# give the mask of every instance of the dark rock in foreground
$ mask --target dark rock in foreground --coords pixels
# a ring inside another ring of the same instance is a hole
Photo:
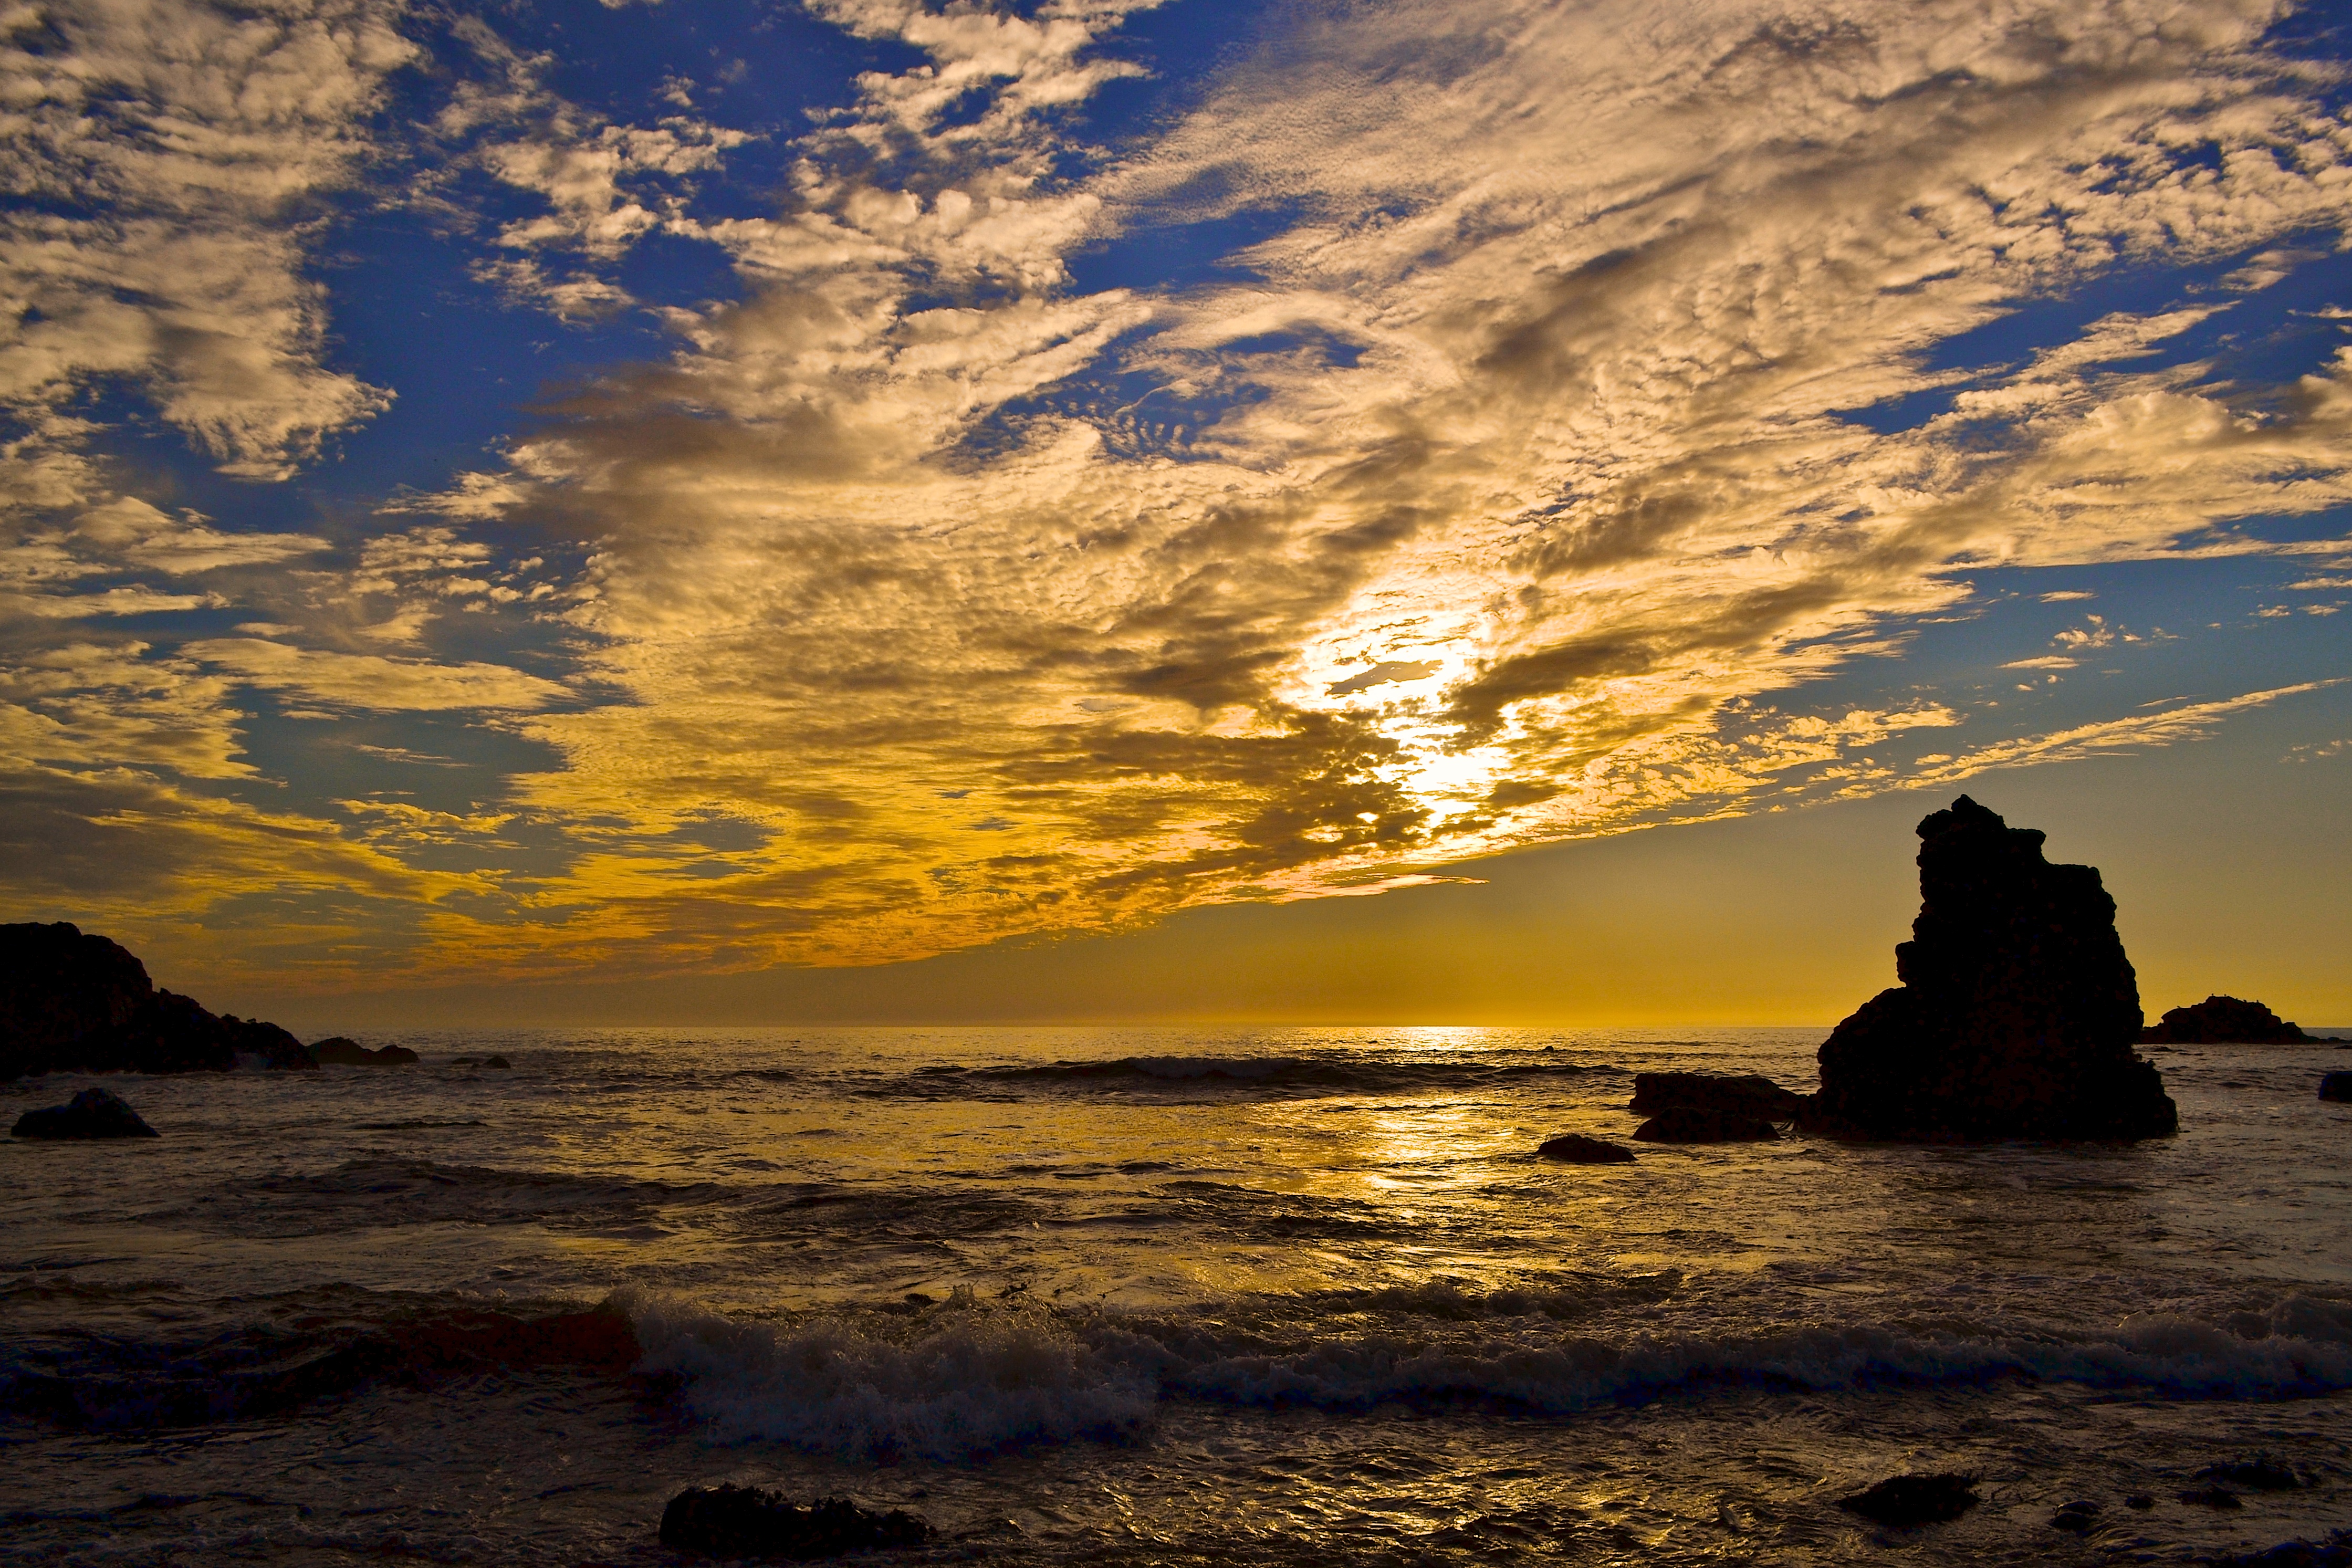
[[[2074,1500],[2060,1506],[2049,1521],[2052,1527],[2078,1534],[2085,1533],[2095,1526],[2097,1516],[2101,1510],[2098,1504],[2089,1500]]]
[[[1565,1163],[1587,1164],[1633,1163],[1636,1157],[1630,1150],[1602,1141],[1572,1134],[1564,1134],[1547,1141],[1537,1149],[1538,1157]]]
[[[17,1119],[11,1131],[12,1137],[30,1139],[81,1139],[155,1138],[160,1135],[126,1102],[104,1088],[92,1088],[78,1093],[68,1104],[28,1111]]]
[[[0,1079],[58,1071],[170,1073],[235,1068],[242,1057],[273,1068],[307,1068],[316,1065],[294,1036],[267,1022],[214,1016],[190,998],[153,987],[141,962],[118,944],[65,923],[0,925]]]
[[[727,1559],[770,1557],[805,1561],[865,1551],[919,1545],[932,1538],[932,1528],[922,1519],[902,1510],[872,1512],[845,1499],[828,1498],[802,1509],[777,1493],[725,1484],[715,1488],[692,1488],[669,1500],[662,1518],[658,1537],[665,1546]]]
[[[2352,1102],[2352,1070],[2324,1073],[2318,1088],[2318,1098],[2324,1100]]]
[[[1897,1476],[1876,1483],[1860,1493],[1839,1500],[1838,1507],[1889,1528],[1907,1529],[1958,1518],[1979,1502],[1973,1476],[1949,1473],[1924,1473]]]
[[[2293,1023],[2282,1020],[2265,1004],[2214,994],[2200,1004],[2168,1010],[2158,1024],[2146,1029],[2139,1037],[2141,1043],[2200,1044],[2229,1043],[2273,1044],[2311,1043],[2313,1038]]]
[[[1638,1142],[1675,1143],[1701,1143],[1772,1141],[1780,1136],[1771,1121],[1738,1111],[1713,1110],[1690,1106],[1669,1108],[1642,1124],[1632,1136]]]
[[[1842,1137],[1907,1142],[1948,1142],[2008,1139],[2136,1139],[2176,1132],[2179,1117],[2155,1067],[2133,1052],[2142,1020],[2134,973],[2114,927],[2115,908],[2094,867],[2047,863],[2040,830],[2007,828],[2001,817],[1964,796],[1919,823],[1922,904],[1911,941],[1896,947],[1898,986],[1879,994],[1840,1025],[1819,1051],[1822,1085],[1798,1120],[1803,1127]]]
[[[2288,1466],[2259,1454],[2252,1458],[2208,1466],[2196,1472],[2193,1479],[2231,1483],[2259,1491],[2279,1491],[2299,1489],[2306,1485],[2303,1476]]]
[[[320,1066],[341,1065],[383,1067],[415,1065],[420,1059],[416,1052],[407,1047],[390,1046],[371,1049],[343,1037],[334,1037],[315,1043],[309,1047],[310,1054]]]
[[[1769,1121],[1792,1121],[1803,1109],[1804,1098],[1759,1075],[1727,1075],[1699,1072],[1644,1072],[1635,1074],[1633,1097],[1628,1108],[1638,1114],[1654,1115],[1671,1110],[1694,1109],[1732,1113]]]
[[[2352,1568],[2352,1530],[2337,1530],[2324,1543],[2295,1540],[2258,1552],[2212,1558],[2213,1568]]]

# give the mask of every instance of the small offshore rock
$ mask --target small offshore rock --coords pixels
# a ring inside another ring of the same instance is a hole
[[[2239,1510],[2242,1504],[2238,1495],[2227,1488],[2217,1486],[2183,1491],[2179,1494],[2179,1500],[2183,1502],[2221,1510]]]
[[[2124,1506],[2136,1511],[2145,1511],[2154,1509],[2157,1503],[2156,1498],[2149,1494],[2134,1494],[2124,1499]]]
[[[58,1140],[78,1139],[155,1138],[161,1136],[125,1101],[105,1088],[91,1088],[78,1094],[68,1104],[28,1111],[17,1119],[10,1134],[16,1138]]]
[[[2193,1044],[2309,1044],[2313,1038],[2293,1023],[2283,1020],[2268,1006],[2260,1002],[2211,994],[2202,1003],[2168,1010],[2157,1024],[2141,1032],[2141,1043]]]
[[[1630,1110],[1648,1116],[1676,1109],[1695,1109],[1734,1113],[1769,1121],[1788,1121],[1798,1116],[1805,1099],[1761,1075],[1734,1075],[1678,1071],[1636,1073]]]
[[[1573,1134],[1563,1134],[1547,1141],[1538,1147],[1537,1154],[1538,1158],[1571,1163],[1591,1164],[1634,1163],[1635,1157],[1632,1151],[1606,1142]]]
[[[1979,1502],[1974,1476],[1953,1473],[1915,1473],[1890,1478],[1838,1501],[1838,1507],[1888,1528],[1907,1529],[1956,1519]]]
[[[1746,1113],[1683,1106],[1667,1109],[1643,1123],[1633,1135],[1636,1142],[1675,1143],[1706,1143],[1772,1141],[1780,1136],[1771,1121]]]
[[[511,1063],[501,1055],[490,1055],[486,1057],[463,1057],[453,1059],[451,1066],[458,1068],[498,1069],[511,1069]]]
[[[2335,1071],[2323,1075],[2318,1089],[2318,1098],[2324,1100],[2352,1103],[2352,1071]]]
[[[372,1049],[344,1037],[335,1037],[314,1043],[308,1048],[312,1058],[320,1065],[339,1065],[381,1067],[415,1065],[421,1059],[414,1050],[395,1045]]]
[[[871,1511],[845,1498],[824,1498],[803,1509],[776,1492],[724,1484],[714,1488],[690,1488],[670,1500],[663,1513],[658,1538],[665,1546],[725,1559],[772,1557],[805,1561],[866,1551],[920,1545],[935,1533],[926,1521],[904,1510]]]

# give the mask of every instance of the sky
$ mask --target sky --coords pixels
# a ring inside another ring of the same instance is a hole
[[[1555,1024],[1833,1021],[1884,984],[1916,900],[1911,824],[1963,790],[2105,872],[2150,1012],[2228,990],[2315,1023],[2352,1021],[2352,10],[2220,0],[1232,3],[76,1],[0,5],[0,912],[106,932],[206,1004],[320,1024],[1215,1019]]]

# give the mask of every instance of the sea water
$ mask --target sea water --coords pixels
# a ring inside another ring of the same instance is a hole
[[[940,1540],[902,1560],[1037,1563],[1941,1563],[2196,1562],[2352,1525],[2352,1108],[2316,1100],[2318,1074],[2348,1059],[2330,1047],[2159,1048],[2181,1134],[2130,1146],[1855,1147],[1820,1140],[1639,1149],[1634,1164],[1569,1167],[1533,1157],[1558,1132],[1625,1140],[1636,1070],[1758,1072],[1811,1089],[1817,1031],[1590,1032],[1373,1028],[512,1032],[369,1037],[422,1052],[419,1067],[110,1079],[163,1134],[142,1142],[0,1146],[0,1563],[673,1563],[655,1536],[664,1500],[685,1486],[730,1480],[919,1511]],[[1876,1479],[1918,1469],[1973,1474],[1982,1501],[1955,1522],[1886,1531],[1835,1505]],[[2260,1456],[2310,1483],[2215,1506],[2200,1470]],[[0,1088],[0,1117],[62,1100],[90,1080],[65,1076]],[[2050,1522],[2073,1500],[2098,1506],[2084,1531]]]

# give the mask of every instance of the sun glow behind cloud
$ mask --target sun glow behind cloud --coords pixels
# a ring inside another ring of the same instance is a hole
[[[885,962],[1042,931],[1120,928],[1202,902],[1313,898],[1410,883],[1492,851],[2204,733],[2275,689],[2026,730],[1958,690],[1847,693],[1838,685],[1976,602],[1971,573],[2289,554],[2310,584],[2352,564],[2352,362],[2316,320],[2295,373],[2249,379],[2208,344],[2290,279],[2332,264],[2352,174],[2336,70],[2276,47],[2270,5],[1402,5],[1268,14],[1246,48],[1166,92],[1158,120],[1104,146],[1087,139],[1093,101],[1144,69],[1119,51],[1142,5],[812,7],[873,61],[810,130],[720,124],[682,78],[641,124],[564,99],[555,62],[468,18],[435,41],[399,6],[279,5],[257,18],[158,1],[14,23],[15,179],[37,200],[4,232],[16,334],[1,349],[16,538],[0,563],[14,784],[68,834],[18,846],[21,896],[103,919],[166,913],[268,931],[269,963],[440,976]],[[304,268],[320,192],[385,193],[409,166],[412,205],[472,237],[479,285],[570,323],[651,311],[671,349],[577,378],[502,454],[444,487],[374,496],[362,523],[256,529],[144,495],[85,395],[127,386],[226,473],[276,481],[424,386],[378,387],[333,365],[331,295]],[[275,800],[248,751],[264,724],[371,723],[371,756],[442,754],[396,724],[450,715],[509,746],[479,805],[443,811],[324,784]],[[1947,359],[2011,310],[2154,267],[2184,279],[2158,306],[2104,310],[2027,355]],[[647,305],[627,268],[657,243],[723,257],[732,298]],[[705,210],[696,183],[764,139],[782,153],[785,190],[766,213]],[[1995,662],[2046,681],[2093,651],[2085,631]],[[383,107],[436,47],[434,108],[402,132]],[[538,203],[510,215],[467,205],[469,177]]]

